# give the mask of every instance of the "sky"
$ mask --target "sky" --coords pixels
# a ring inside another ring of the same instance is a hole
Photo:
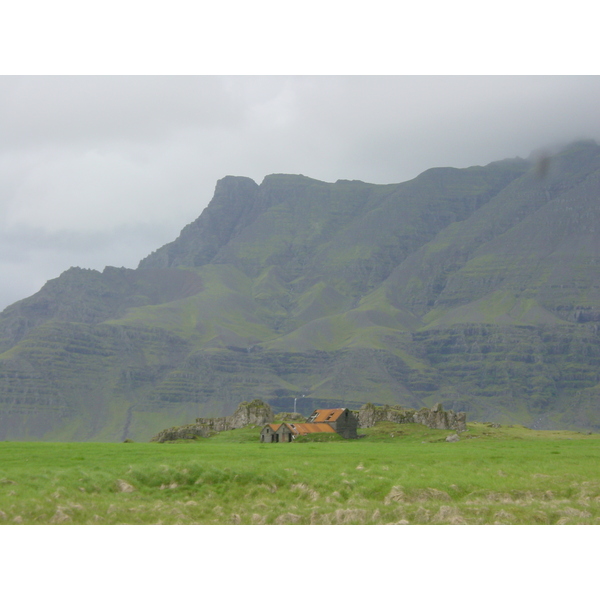
[[[227,175],[249,176],[259,183],[270,173],[300,173],[320,180],[357,179],[372,183],[394,183],[411,179],[426,169],[439,166],[466,167],[518,156],[527,158],[533,151],[582,138],[600,140],[600,76],[1,76],[0,87],[0,308],[34,293],[46,282],[72,266],[102,270],[106,265],[133,268],[153,250],[175,239],[184,226],[198,217],[212,197],[217,180]]]

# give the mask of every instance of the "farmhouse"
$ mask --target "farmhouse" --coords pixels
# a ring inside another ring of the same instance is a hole
[[[267,424],[261,431],[261,442],[290,442],[300,435],[305,435],[309,433],[335,433],[335,431],[330,425],[322,423],[315,424],[303,423],[283,423],[279,424]]]
[[[279,424],[266,424],[261,431],[261,442],[292,442],[294,434],[288,424],[283,423]]]
[[[269,424],[265,425],[261,431],[261,442],[290,442],[300,435],[306,435],[310,433],[337,433],[345,438],[357,438],[357,430],[358,420],[352,412],[345,408],[339,408],[337,409],[320,409],[316,410],[311,414],[306,423],[293,423]]]
[[[311,414],[307,420],[307,424],[329,424],[335,432],[347,439],[353,439],[357,438],[357,433],[358,419],[353,412],[346,408],[339,408],[335,409],[317,409]]]

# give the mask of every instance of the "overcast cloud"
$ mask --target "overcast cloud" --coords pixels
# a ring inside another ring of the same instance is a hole
[[[43,284],[71,266],[102,269],[107,265],[133,267],[154,249],[174,239],[185,225],[196,218],[210,200],[217,180],[227,175],[245,175],[260,183],[270,173],[299,173],[322,180],[357,179],[380,184],[405,181],[434,166],[466,167],[516,156],[526,157],[536,149],[584,138],[600,141],[600,77],[437,77],[433,76],[345,77],[99,77],[5,77],[0,82],[0,308],[36,292]]]

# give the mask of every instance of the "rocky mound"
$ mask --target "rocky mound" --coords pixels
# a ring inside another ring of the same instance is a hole
[[[208,437],[214,433],[241,428],[251,425],[263,425],[274,420],[274,414],[271,407],[259,398],[248,402],[241,402],[233,415],[225,417],[209,418],[198,418],[194,424],[171,427],[160,432],[152,438],[150,442],[162,442],[180,439],[192,439],[196,437]]]
[[[426,408],[422,408],[418,410],[412,409],[407,409],[400,406],[376,406],[372,404],[366,404],[357,411],[359,422],[359,427],[367,428],[373,426],[378,422],[383,421],[387,421],[395,423],[417,423],[425,425],[432,429],[438,429],[462,431],[466,430],[466,412],[445,411],[441,403],[437,403],[430,409]]]

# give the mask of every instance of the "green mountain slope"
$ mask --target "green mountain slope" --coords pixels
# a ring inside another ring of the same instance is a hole
[[[213,200],[196,221],[185,227],[177,239],[152,253],[136,269],[68,270],[31,297],[14,304],[0,313],[0,439],[108,440],[147,439],[159,429],[198,417],[229,414],[242,401],[261,396],[279,410],[290,410],[295,396],[303,413],[325,405],[357,407],[366,402],[421,406],[443,401],[446,408],[468,411],[470,419],[520,422],[528,426],[600,428],[599,387],[600,251],[600,147],[592,141],[570,145],[551,159],[544,173],[528,160],[512,159],[466,169],[433,168],[409,182],[384,186],[343,180],[331,184],[297,175],[270,175],[259,185],[247,178],[227,177],[218,182]]]

